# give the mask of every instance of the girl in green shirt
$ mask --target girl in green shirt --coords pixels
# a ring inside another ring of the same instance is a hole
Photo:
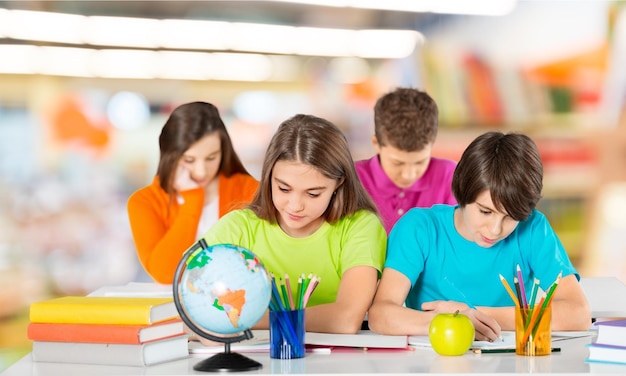
[[[359,181],[345,136],[337,127],[328,121],[311,115],[297,115],[281,123],[271,141],[265,155],[259,187],[251,204],[245,209],[233,211],[219,220],[203,237],[208,244],[234,244],[248,249],[257,255],[268,271],[278,277],[290,276],[292,291],[296,291],[297,277],[313,273],[321,279],[309,301],[306,311],[306,327],[308,331],[338,333],[354,333],[359,330],[375,293],[386,250],[386,233],[379,218],[375,205]],[[267,313],[254,328],[268,328]]]

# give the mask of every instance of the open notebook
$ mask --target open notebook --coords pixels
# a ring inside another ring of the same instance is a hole
[[[515,332],[511,331],[503,331],[501,334],[501,339],[493,342],[485,341],[474,341],[472,344],[471,349],[515,349]],[[551,335],[553,343],[559,341],[568,339],[595,335],[595,331],[553,331]],[[432,347],[429,340],[428,336],[409,336],[409,345],[416,347]]]

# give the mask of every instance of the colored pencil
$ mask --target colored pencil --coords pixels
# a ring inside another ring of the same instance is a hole
[[[476,354],[480,354],[501,353],[515,353],[517,349],[513,348],[501,349],[478,348],[475,348],[471,350]],[[551,352],[560,352],[561,348],[557,347],[553,347],[552,349],[551,347]]]
[[[306,308],[308,301],[316,288],[320,281],[320,278],[310,273],[308,277],[304,277],[304,273],[298,280],[298,284],[294,298],[289,277],[286,273],[284,279],[278,279],[272,275],[271,282],[272,290],[269,308],[276,311],[293,310],[297,310]]]
[[[539,285],[540,281],[538,278],[534,278],[533,288],[532,288],[530,301],[529,306],[529,308],[533,309],[536,301]]]
[[[523,276],[519,265],[518,263],[516,270],[519,282],[520,292],[521,298],[520,303],[522,307],[527,308],[528,308],[528,303],[527,301],[525,289]]]
[[[500,274],[499,273],[499,277],[501,281],[501,282],[510,296],[514,303],[515,303],[516,307],[519,307],[519,302],[505,278]]]
[[[548,306],[550,306],[555,291],[558,285],[561,278],[561,274],[560,272],[556,279],[551,286],[541,306],[539,314],[539,321],[535,323],[535,325],[532,330],[532,335],[534,336],[535,335],[537,330],[538,330],[538,323],[543,315],[543,313]]]
[[[297,307],[295,307],[293,298],[292,294],[292,290],[290,281],[289,276],[288,274],[285,274],[284,280],[286,287],[287,291],[286,292],[289,300],[289,304],[292,311],[293,310]]]
[[[533,331],[536,332],[535,326],[536,327],[538,327],[537,323],[542,319],[540,319],[542,312],[543,314],[543,309],[535,309],[532,316],[529,322],[525,326],[526,328],[522,341],[525,344]],[[540,299],[540,304],[541,304],[545,301],[545,297],[542,297],[541,301]]]

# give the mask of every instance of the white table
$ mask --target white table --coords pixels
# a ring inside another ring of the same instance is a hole
[[[469,352],[463,356],[455,357],[438,356],[432,349],[420,348],[413,351],[376,351],[334,352],[330,354],[307,353],[305,358],[294,360],[282,360],[270,359],[268,353],[244,354],[262,363],[263,367],[257,371],[241,372],[245,374],[318,374],[322,375],[343,374],[365,375],[384,374],[446,373],[459,374],[496,374],[519,373],[548,374],[552,373],[573,374],[605,373],[619,375],[626,375],[626,365],[616,365],[584,362],[589,352],[584,344],[590,343],[594,337],[589,336],[554,342],[563,350],[548,356],[534,357],[517,356],[513,353],[497,354],[476,354]],[[148,367],[126,367],[32,362],[29,354],[7,369],[1,376],[35,376],[60,375],[64,376],[107,375],[183,375],[212,374],[196,371],[192,368],[196,363],[208,357],[195,355],[185,359]]]
[[[307,353],[306,358],[295,360],[282,360],[270,359],[268,354],[244,354],[262,363],[263,367],[259,370],[245,372],[241,374],[318,374],[322,375],[343,374],[365,375],[382,374],[446,373],[459,374],[501,374],[520,373],[549,374],[553,373],[577,375],[595,373],[626,375],[626,365],[616,365],[584,362],[589,352],[584,344],[590,343],[594,337],[588,336],[559,341],[554,344],[563,350],[548,356],[536,357],[528,357],[518,356],[513,353],[499,354],[476,354],[469,352],[461,357],[451,357],[439,356],[431,349],[417,349],[413,351],[399,351],[336,352],[329,354]],[[193,370],[194,365],[210,355],[194,355],[185,359],[147,367],[128,367],[32,362],[30,353],[3,372],[1,376],[32,376],[137,375],[183,375],[212,374]],[[581,278],[581,285],[590,303],[593,318],[626,317],[626,286],[616,278],[610,277]]]
[[[626,286],[617,277],[588,277],[580,279],[580,284],[587,298],[591,308],[591,314],[593,319],[604,318],[626,318]]]

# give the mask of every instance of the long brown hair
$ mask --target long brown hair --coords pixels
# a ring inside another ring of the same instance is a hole
[[[186,150],[203,137],[217,132],[220,138],[221,146],[221,158],[219,173],[228,176],[238,173],[249,174],[234,150],[230,137],[216,107],[210,103],[202,102],[192,102],[181,105],[173,110],[162,129],[159,139],[160,157],[157,172],[160,185],[167,193],[172,194],[174,190],[173,185],[177,166],[180,159]]]
[[[273,204],[271,184],[273,168],[277,161],[297,161],[311,166],[328,178],[335,180],[338,186],[323,216],[327,222],[332,223],[346,216],[353,214],[362,209],[378,214],[377,208],[364,188],[357,176],[346,138],[339,128],[327,120],[310,115],[298,114],[280,124],[269,145],[264,158],[259,188],[249,207],[254,211],[259,218],[267,220],[273,223],[277,223],[277,211]]]

